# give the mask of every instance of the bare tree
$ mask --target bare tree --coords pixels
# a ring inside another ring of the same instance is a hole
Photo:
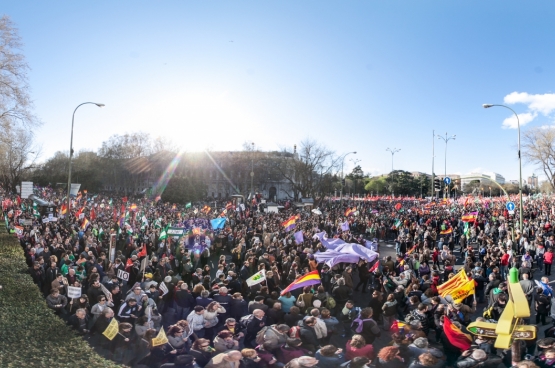
[[[554,177],[555,173],[555,128],[536,127],[527,130],[523,133],[522,144],[522,155],[526,161],[535,165],[539,166],[547,177],[553,190],[555,187]]]
[[[24,127],[29,128],[39,125],[38,119],[31,113],[32,107],[32,103],[29,94],[29,89],[27,75],[29,68],[24,56],[21,52],[21,40],[15,27],[8,16],[4,16],[0,18],[0,126],[5,129],[14,124],[19,124]]]
[[[32,133],[24,128],[7,126],[0,137],[0,177],[5,186],[12,190],[16,190],[16,185],[20,184],[22,178],[33,166],[38,154],[36,151],[32,153],[33,137]]]
[[[293,189],[295,200],[302,196],[308,197],[317,195],[321,192],[321,188],[326,176],[330,174],[339,167],[340,161],[331,150],[315,141],[308,139],[302,141],[297,152],[291,157],[284,160],[278,168],[280,173],[285,180],[289,182]]]

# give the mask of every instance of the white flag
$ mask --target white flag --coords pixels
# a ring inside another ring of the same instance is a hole
[[[249,287],[260,283],[266,280],[265,271],[266,270],[262,270],[256,273],[248,279],[247,278],[246,282]]]

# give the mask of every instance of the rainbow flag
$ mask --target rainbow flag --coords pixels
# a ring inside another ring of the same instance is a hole
[[[319,284],[321,283],[320,275],[319,275],[318,271],[313,271],[299,277],[282,291],[280,295],[284,295],[292,290],[293,290],[307,286]]]
[[[472,212],[462,216],[462,218],[461,218],[463,222],[475,222],[477,218],[478,212]]]
[[[450,343],[454,346],[464,351],[468,350],[471,347],[472,339],[470,336],[464,333],[456,326],[451,322],[449,318],[445,317],[444,320],[444,327],[443,325],[444,332]]]
[[[345,212],[345,216],[347,216],[347,217],[351,215],[353,215],[356,210],[356,208],[354,207],[352,208],[348,208]]]
[[[282,221],[282,225],[285,229],[285,231],[289,231],[295,228],[296,226],[296,220],[299,218],[296,216],[291,216],[290,218],[283,222]]]

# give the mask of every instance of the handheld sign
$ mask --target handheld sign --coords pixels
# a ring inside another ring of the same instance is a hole
[[[67,294],[68,298],[78,298],[81,296],[82,292],[81,288],[79,287],[68,286],[68,290]]]
[[[124,281],[128,281],[129,279],[129,273],[121,269],[118,269],[118,271],[117,278],[118,278]]]
[[[449,177],[445,177],[444,180],[443,180],[446,185],[450,185],[451,183],[451,178]]]

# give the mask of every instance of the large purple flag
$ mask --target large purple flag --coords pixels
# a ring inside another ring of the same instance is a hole
[[[303,243],[304,240],[303,233],[302,231],[299,231],[294,234],[296,244],[299,244]]]

